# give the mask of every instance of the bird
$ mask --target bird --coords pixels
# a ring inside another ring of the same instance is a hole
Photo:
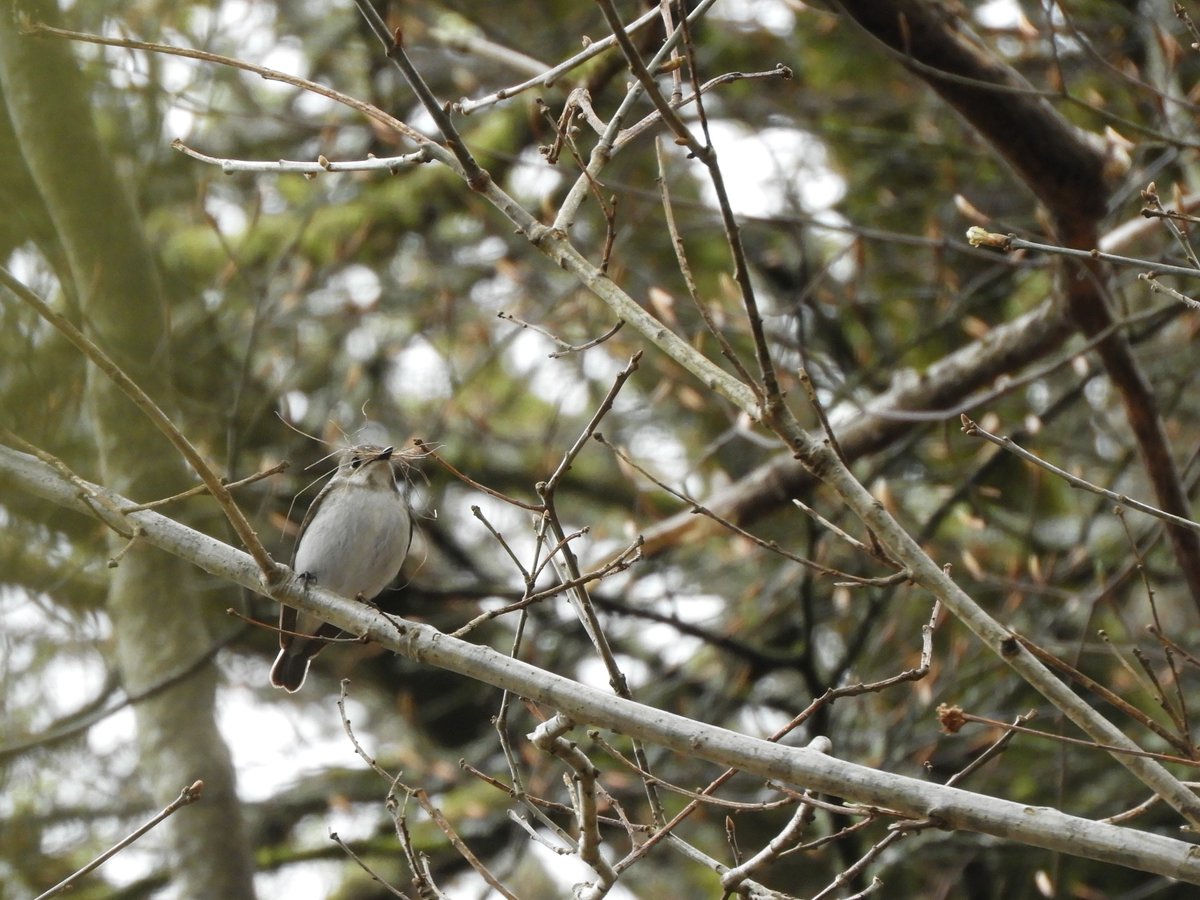
[[[362,443],[342,451],[336,471],[308,509],[297,536],[292,568],[306,584],[316,584],[339,595],[368,601],[379,595],[397,575],[411,546],[413,531],[412,514],[396,480],[393,459],[395,448]],[[280,651],[270,671],[271,684],[294,694],[303,685],[312,659],[341,631],[336,627],[286,605],[281,605],[279,623]]]

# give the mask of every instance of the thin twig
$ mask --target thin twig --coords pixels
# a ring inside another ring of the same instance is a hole
[[[439,103],[426,83],[409,58],[404,48],[404,36],[400,29],[390,32],[380,15],[368,0],[355,0],[356,6],[372,31],[384,46],[387,57],[393,61],[439,130],[448,149],[453,153],[464,173],[467,183],[473,190],[482,191],[491,180],[490,175],[482,169],[466,147],[452,122],[446,109]]]
[[[138,50],[182,57],[224,66],[256,74],[266,80],[289,84],[302,90],[319,95],[353,109],[422,146],[431,142],[429,138],[401,121],[372,105],[351,96],[311,81],[276,70],[218,54],[160,43],[106,37],[56,28],[40,23],[32,23],[26,31],[30,34],[53,37],[107,46]]]
[[[1152,294],[1164,294],[1192,309],[1200,309],[1200,302],[1185,294],[1160,282],[1154,273],[1138,273],[1138,279],[1146,283]]]
[[[520,572],[528,588],[533,584],[534,578],[521,562],[519,558],[506,539],[501,533],[490,521],[478,505],[472,505],[470,509],[473,516],[479,520],[492,535]]]
[[[1021,726],[965,712],[961,708],[943,703],[938,709],[939,722],[947,733],[956,733],[964,724],[969,722],[1007,730],[1073,746],[1102,751],[1118,756],[1131,756],[1173,763],[1194,768],[1200,768],[1200,760],[1186,758],[1174,755],[1118,746],[1095,741],[1068,737]]]
[[[721,352],[729,361],[743,381],[759,394],[760,388],[744,366],[726,337],[717,327],[708,309],[699,296],[687,257],[682,236],[677,226],[671,199],[661,141],[655,141],[655,148],[659,173],[658,178],[664,218],[675,253],[678,268],[694,307],[717,342]]]
[[[120,511],[124,513],[157,508],[193,496],[210,493],[208,486],[204,484],[200,484],[180,493],[158,500],[129,507],[123,507]],[[269,468],[233,482],[226,482],[222,480],[228,490],[233,490],[286,471],[290,466],[290,461],[284,460]]]
[[[712,78],[700,86],[699,93],[690,95],[678,100],[672,99],[670,103],[672,109],[680,110],[696,102],[697,98],[719,87],[739,81],[773,79],[792,80],[794,76],[792,69],[781,63],[771,69],[757,72],[730,72]],[[661,114],[656,110],[648,114],[644,118],[620,131],[613,143],[613,151],[618,152],[645,132],[660,122]],[[786,221],[786,217],[772,217],[773,222]]]
[[[372,154],[363,160],[332,161],[320,155],[314,162],[283,160],[270,161],[260,160],[238,160],[212,156],[191,148],[178,138],[171,141],[171,147],[198,161],[217,166],[226,174],[242,172],[297,174],[311,177],[328,173],[368,171],[379,171],[395,174],[430,162],[433,158],[427,145],[411,153],[393,157],[376,158]]]
[[[561,552],[549,554],[548,559],[559,572],[559,581],[566,582],[573,581],[577,585],[567,590],[567,596],[574,607],[582,625],[606,670],[611,688],[616,695],[628,699],[633,699],[627,680],[617,661],[607,637],[602,628],[582,576],[577,558],[566,538],[555,504],[555,492],[559,481],[612,404],[621,388],[636,369],[642,353],[638,350],[614,380],[613,384],[578,440],[567,452],[555,471],[547,481],[537,483],[536,489],[543,502],[545,512],[543,521],[561,546]],[[652,782],[643,781],[645,792],[656,822],[664,821],[662,806]],[[640,766],[648,771],[649,763],[640,742],[634,741],[634,752]]]
[[[629,359],[623,369],[618,372],[612,384],[591,418],[574,443],[563,456],[555,470],[545,482],[545,490],[553,492],[589,439],[595,432],[605,415],[611,410],[617,396],[624,385],[637,369],[643,354],[639,349]]]
[[[1131,677],[1134,682],[1149,696],[1155,696],[1155,687],[1153,683],[1147,676],[1143,668],[1133,666],[1125,657],[1119,648],[1115,646],[1110,636],[1106,630],[1102,628],[1097,630],[1097,635],[1106,650],[1115,660]]]
[[[756,854],[749,859],[724,873],[721,878],[722,887],[727,891],[736,891],[751,877],[777,861],[783,853],[797,845],[803,832],[811,823],[815,815],[815,808],[806,802],[801,802],[786,825]],[[808,748],[816,752],[828,754],[832,749],[832,743],[826,736],[818,736],[808,744]]]
[[[1175,697],[1177,705],[1173,705],[1168,699],[1152,667],[1139,649],[1135,648],[1133,652],[1159,691],[1158,702],[1170,717],[1180,735],[1190,735],[1191,731],[1188,716],[1185,696],[1174,654],[1169,647],[1164,646],[1164,656],[1171,674],[1171,681],[1175,689]],[[1161,629],[1161,623],[1153,585],[1142,552],[1123,512],[1122,508],[1118,507],[1116,513],[1126,536],[1136,570],[1140,574],[1152,615],[1154,626]],[[1189,743],[1189,750],[1194,746]]]
[[[453,637],[460,638],[484,623],[551,598],[569,590],[626,570],[640,559],[639,551],[642,542],[640,536],[631,546],[598,568],[582,574],[578,582],[569,581],[556,584],[545,590],[525,596],[519,600],[505,606],[482,613],[449,634]]]
[[[1116,503],[1193,531],[1200,531],[1200,523],[1167,512],[1119,493],[1108,490],[1085,480],[1040,458],[1021,447],[1009,438],[995,435],[988,432],[963,413],[960,418],[963,432],[970,436],[978,436],[1063,479],[1072,487],[1082,489],[1099,495]]]
[[[1194,755],[1195,751],[1188,739],[1173,733],[1138,709],[1116,693],[1078,670],[1065,661],[1052,654],[1022,635],[1014,633],[1014,637],[1026,649],[1048,666],[1064,673],[1086,690],[1090,690],[1106,702],[1136,721],[1185,754]]]
[[[452,475],[471,487],[481,492],[507,503],[539,514],[544,509],[541,504],[532,503],[514,498],[481,484],[460,471],[438,454],[431,445],[419,438],[412,438],[413,444],[445,469]]]
[[[829,897],[833,889],[843,886],[855,878],[888,847],[912,833],[940,827],[935,815],[921,820],[906,820],[893,824],[888,834],[874,845],[857,861],[838,875],[832,884],[812,899]],[[1016,731],[1009,731],[1004,734],[962,769],[947,780],[947,786],[957,785],[1003,751],[1015,736]],[[1035,711],[1016,718],[1015,725],[1020,726],[1036,717]],[[875,877],[871,890],[880,885],[879,879]],[[867,891],[855,896],[864,896]]]
[[[606,741],[600,731],[592,729],[587,732],[589,739],[593,741],[616,760],[643,778],[650,779],[656,784],[675,794],[693,799],[710,806],[742,812],[771,811],[796,802],[791,795],[778,800],[752,802],[729,800],[691,790],[672,783],[639,767],[636,762],[621,752],[610,742]]]
[[[850,696],[874,690],[882,690],[903,682],[921,680],[927,675],[932,661],[932,644],[933,632],[941,610],[940,602],[935,601],[929,621],[922,629],[922,648],[919,666],[870,685],[859,685],[828,689],[822,697],[813,701],[809,708],[770,736],[767,740],[778,741],[787,735],[819,708],[839,697]],[[643,843],[635,847],[626,857],[614,865],[618,872],[634,864],[648,853],[655,844],[669,836],[674,829],[701,806],[700,800],[693,800]],[[728,768],[699,792],[702,797],[710,795],[738,773],[738,769]]]
[[[603,434],[597,433],[594,439],[606,446],[622,461],[663,490],[690,506],[693,513],[703,515],[732,532],[751,541],[765,550],[775,553],[820,575],[845,579],[842,583],[855,586],[888,586],[900,583],[908,579],[907,570],[899,570],[891,575],[874,578],[856,575],[826,566],[782,548],[777,542],[759,537],[711,511],[687,495],[673,488],[657,478],[622,450],[612,444]],[[896,564],[884,557],[884,562],[890,565]]]
[[[583,351],[599,345],[605,342],[615,335],[625,324],[624,320],[619,320],[610,329],[597,337],[583,343],[574,345],[568,345],[562,350],[548,354],[548,358],[553,359],[561,358],[569,354]]]
[[[492,889],[508,900],[518,900],[517,896],[507,889],[470,849],[461,838],[445,816],[431,801],[425,790],[419,788],[410,791],[411,795],[421,806],[459,854]]]
[[[1163,224],[1183,251],[1186,258],[1193,268],[1200,270],[1200,262],[1187,237],[1179,226],[1163,207],[1157,191],[1156,184],[1152,181],[1141,193],[1142,200],[1147,203],[1148,209],[1142,209],[1142,215],[1146,216],[1148,212],[1152,214],[1158,214],[1162,219]]]
[[[1156,274],[1168,274],[1191,278],[1200,278],[1200,269],[1173,265],[1103,252],[1098,249],[1083,250],[1025,240],[1013,234],[1002,234],[990,232],[978,226],[973,226],[966,231],[968,242],[974,247],[984,247],[1001,251],[1029,250],[1081,259],[1105,261],[1117,265],[1141,268]]]
[[[587,167],[588,177],[596,177],[617,151],[616,143],[621,132],[621,125],[631,113],[644,91],[641,82],[635,82],[629,89],[609,121],[597,144],[592,149]],[[565,234],[573,223],[577,212],[588,192],[587,179],[581,176],[569,190],[556,215],[552,228]],[[650,67],[656,69],[661,66],[683,35],[680,27],[667,37],[651,61]],[[688,15],[689,21],[702,16],[715,4],[717,0],[700,0]]]
[[[182,789],[179,796],[155,816],[126,837],[53,887],[39,895],[35,900],[43,900],[60,894],[72,887],[83,876],[94,870],[133,843],[180,809],[199,800],[203,792],[204,781],[198,780]]]
[[[857,550],[864,553],[869,553],[871,549],[799,499],[794,497],[790,502],[824,528],[828,530]]]
[[[1194,667],[1200,668],[1200,659],[1161,632],[1157,626],[1148,626],[1147,631],[1151,634],[1166,647],[1168,647],[1181,656]]]
[[[394,896],[409,900],[408,895],[393,886],[380,876],[358,855],[350,847],[336,832],[330,831],[330,839],[375,882]]]
[[[625,31],[612,0],[597,0],[598,5],[626,57],[629,66],[679,144],[686,145],[691,154],[705,165],[716,194],[727,241],[734,263],[734,279],[740,290],[760,371],[762,395],[760,416],[770,419],[775,416],[782,401],[782,397],[758,307],[740,234],[740,228],[732,211],[722,173],[711,144],[707,139],[707,124],[701,116],[707,142],[701,144],[671,107]],[[686,20],[680,24],[684,37],[688,34]]]
[[[570,719],[559,713],[536,728],[529,736],[532,743],[541,750],[560,759],[570,767],[573,773],[575,815],[580,834],[578,856],[598,875],[598,883],[586,886],[589,890],[576,892],[576,896],[603,896],[616,883],[618,875],[601,853],[597,803],[600,772],[575,741],[564,740],[563,735],[575,727]]]
[[[382,767],[373,756],[364,749],[354,733],[346,708],[346,701],[351,680],[343,678],[340,682],[338,699],[336,703],[342,724],[355,753],[374,771],[389,782],[395,782],[397,777],[393,775]]]
[[[529,89],[541,86],[550,87],[563,75],[615,45],[616,39],[612,35],[590,42],[584,50],[553,67],[522,83],[502,89],[476,100],[462,99],[451,105],[452,110],[465,116],[483,108],[510,98]],[[636,31],[654,20],[659,14],[658,9],[652,9],[636,19],[627,26],[627,31]]]
[[[569,354],[584,351],[605,342],[617,333],[624,324],[624,320],[618,320],[615,325],[601,335],[581,344],[572,344],[558,337],[547,329],[519,318],[509,313],[502,311],[496,314],[500,319],[512,322],[522,328],[534,331],[546,337],[559,346],[561,350],[548,354],[548,358],[553,359],[561,358]]]
[[[975,757],[962,769],[955,773],[944,782],[948,786],[956,786],[1005,750],[1009,744],[1016,737],[1017,731],[1007,731]],[[1022,726],[1037,718],[1037,710],[1031,710],[1030,712],[1017,716],[1013,724],[1017,726]]]

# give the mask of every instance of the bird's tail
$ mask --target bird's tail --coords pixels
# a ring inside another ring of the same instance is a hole
[[[303,684],[307,674],[311,658],[298,644],[303,643],[298,641],[280,651],[270,671],[270,680],[273,685],[284,689],[291,693],[298,691]]]

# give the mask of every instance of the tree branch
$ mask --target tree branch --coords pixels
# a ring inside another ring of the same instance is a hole
[[[869,806],[885,807],[916,818],[934,818],[945,827],[980,832],[1068,854],[1105,861],[1200,885],[1200,862],[1187,842],[1071,816],[1047,807],[1033,807],[864,767],[807,749],[782,746],[636,703],[542,670],[487,648],[456,640],[427,625],[387,615],[374,608],[291,578],[277,592],[285,602],[415,661],[439,667],[520,695],[560,712],[574,722],[597,725],[690,756],[805,789],[827,793]],[[263,592],[260,572],[249,555],[150,510],[128,514],[141,529],[144,540],[209,572],[254,591]],[[0,481],[87,516],[93,510],[78,496],[78,488],[51,467],[27,455],[0,446]],[[128,504],[125,499],[97,485],[88,487],[118,506]]]

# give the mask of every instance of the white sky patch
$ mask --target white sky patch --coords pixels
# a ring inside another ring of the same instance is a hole
[[[512,341],[505,352],[505,360],[514,373],[526,377],[531,391],[544,401],[554,405],[565,415],[578,415],[585,411],[588,403],[588,391],[586,382],[564,367],[567,363],[548,359],[549,354],[560,348],[546,336],[524,328]]]
[[[378,351],[379,343],[377,333],[373,328],[362,326],[354,329],[347,334],[344,344],[344,348],[348,357],[359,362],[366,362],[373,358]]]
[[[132,708],[125,708],[105,717],[87,730],[87,744],[97,757],[107,757],[121,748],[136,746],[137,734],[136,719]]]
[[[352,304],[364,310],[377,302],[382,292],[382,286],[378,275],[369,267],[359,264],[352,264],[344,268],[331,279],[331,283],[341,287]]]
[[[563,181],[565,176],[562,171],[548,164],[535,148],[526,148],[521,153],[511,170],[508,179],[509,192],[521,203],[529,207],[537,206],[541,200],[557,188]]]
[[[303,391],[293,390],[285,393],[280,402],[281,413],[287,422],[301,422],[306,415],[310,405],[308,396]]]
[[[257,187],[262,205],[262,213],[270,215],[283,213],[291,209],[291,204],[278,188],[277,178],[261,178],[256,180]]]
[[[28,242],[12,252],[7,261],[7,268],[19,281],[44,298],[52,296],[59,286],[58,280],[53,270],[47,263],[44,255],[32,242]]]
[[[90,617],[86,623],[86,634],[80,634],[66,620],[46,611],[55,607],[52,600],[35,601],[24,589],[0,588],[0,618],[4,623],[6,637],[0,643],[0,651],[11,674],[11,684],[16,686],[15,672],[30,679],[36,658],[52,645],[72,646],[79,642],[86,648],[89,637],[99,641],[108,637],[111,629],[105,616]],[[34,731],[48,726],[53,719],[70,713],[77,708],[84,697],[90,699],[103,682],[105,669],[95,649],[86,652],[57,654],[45,667],[36,670],[39,689],[44,690],[44,697],[27,726]],[[6,521],[0,517],[0,528]],[[28,634],[33,640],[23,640]]]
[[[977,22],[984,27],[1000,29],[1014,27],[1021,19],[1021,10],[1019,4],[1014,0],[989,0],[975,9],[973,15]]]
[[[479,266],[484,266],[498,262],[507,254],[507,246],[503,238],[496,235],[485,235],[475,242],[455,247],[452,252],[454,261],[462,265]]]
[[[559,839],[545,829],[538,829],[550,847],[538,841],[525,841],[524,852],[535,859],[548,878],[559,886],[559,896],[566,897],[572,896],[572,889],[575,884],[595,882],[596,873],[576,855],[559,855],[549,848],[561,846]],[[636,896],[619,882],[604,895],[611,900],[636,900]],[[611,862],[615,862],[610,853],[605,855]],[[604,852],[608,848],[602,847],[600,852]]]
[[[503,275],[498,274],[493,277],[480,279],[472,284],[469,291],[469,296],[472,304],[477,305],[482,311],[498,312],[517,304],[520,299],[520,289],[511,279]]]
[[[670,431],[654,426],[645,426],[638,429],[628,441],[629,452],[640,464],[645,466],[661,479],[672,485],[679,485],[691,471],[691,464],[685,447]]]
[[[1039,380],[1031,383],[1028,387],[1025,392],[1026,399],[1032,411],[1039,414],[1045,411],[1050,403],[1051,397],[1049,385],[1045,381]]]
[[[176,138],[185,139],[190,135],[198,120],[194,104],[184,99],[180,100],[197,80],[199,63],[170,56],[161,56],[159,60],[159,81],[162,89],[168,97],[177,98],[169,104],[164,113],[162,124],[162,135],[165,140],[170,141]],[[168,42],[182,45],[186,43],[186,38],[179,36],[168,36]]]
[[[263,55],[260,65],[306,79],[309,72],[308,59],[296,37],[284,37]],[[294,90],[292,86],[279,82],[262,80],[261,84],[273,91],[286,92]]]
[[[609,678],[607,669],[603,662],[594,656],[581,660],[578,664],[573,675],[580,683],[598,690],[609,691]],[[641,671],[642,678],[640,679],[630,676],[631,687],[635,687],[644,680],[645,671],[643,667]],[[629,662],[626,658],[623,662]]]
[[[638,627],[639,639],[646,647],[654,649],[662,664],[668,667],[685,665],[703,648],[703,642],[700,638],[680,633],[676,627],[667,623],[643,622]]]
[[[314,716],[302,701],[291,702],[282,692],[275,692],[267,703],[259,692],[242,687],[224,687],[218,699],[219,726],[229,746],[238,776],[238,795],[245,801],[261,801],[285,792],[289,786],[301,784],[307,775],[333,767],[361,765],[336,716]],[[303,900],[317,900],[328,896],[344,879],[344,866],[339,862],[317,862],[286,867],[286,872],[260,874],[254,879],[261,896],[287,896]],[[313,848],[327,846],[331,829],[352,840],[373,832],[378,825],[378,814],[370,809],[331,809],[311,815],[297,830],[297,842]],[[347,699],[347,716],[359,723],[367,719],[363,706],[351,697]],[[372,736],[357,729],[359,739],[372,746]]]
[[[795,30],[795,12],[785,0],[724,0],[716,5],[708,16],[708,21],[724,21],[748,30],[760,30],[765,29],[781,37],[785,37]]]
[[[177,105],[172,105],[167,110],[164,116],[161,134],[165,141],[171,141],[175,139],[187,140],[191,134],[197,122],[197,118],[191,110]]]
[[[580,355],[579,360],[585,377],[594,381],[614,381],[617,375],[624,367],[628,363],[628,359],[618,359],[601,347],[596,347]],[[644,403],[643,399],[637,396],[637,391],[627,382],[618,398],[629,395],[632,403],[640,408]]]
[[[720,617],[727,606],[726,600],[718,595],[701,593],[693,586],[686,584],[678,572],[666,572],[643,575],[630,585],[629,596],[637,605],[649,607],[662,614],[672,616],[685,623],[710,628]],[[636,627],[637,639],[643,646],[654,649],[666,665],[683,665],[704,647],[701,639],[682,634],[670,623],[639,622]]]
[[[336,109],[342,109],[341,105],[326,97],[307,91],[300,91],[293,108],[301,115],[317,121],[329,115]],[[289,91],[296,90],[289,85],[282,85],[282,83],[270,82],[274,84],[279,84]]]
[[[318,772],[332,766],[355,766],[357,758],[336,714],[328,716],[313,716],[307,704],[276,690],[265,703],[260,691],[237,686],[222,687],[216,706],[219,717],[218,725],[230,748],[238,775],[238,793],[242,799],[250,802],[268,799],[295,784],[301,783],[307,774]],[[361,722],[368,718],[363,706],[352,697],[347,697],[347,714],[352,721]],[[371,735],[359,733],[360,740],[371,742]],[[282,758],[289,762],[284,767],[278,763]]]
[[[734,212],[741,215],[765,217],[787,213],[813,213],[829,209],[845,195],[845,181],[829,167],[827,151],[822,143],[811,134],[795,128],[770,128],[751,130],[728,120],[710,121],[709,129]],[[702,192],[707,202],[716,206],[716,194],[704,172],[697,169],[696,176],[701,179]]]
[[[205,210],[212,218],[221,232],[226,235],[239,235],[245,230],[248,220],[244,207],[239,203],[228,200],[221,196],[224,192],[219,183],[213,183],[205,193],[204,202]]]
[[[224,35],[228,35],[237,42],[237,55],[239,59],[262,64],[275,47],[278,40],[275,29],[276,17],[274,4],[257,2],[250,0],[225,0],[217,6],[217,28]]]
[[[292,900],[322,900],[333,895],[344,883],[344,865],[339,861],[311,861],[290,864],[282,871],[257,873],[254,881],[256,891],[259,897],[286,897]]]
[[[818,224],[812,232],[830,245],[824,257],[829,260],[829,270],[832,277],[843,282],[849,281],[855,277],[857,270],[854,254],[850,251],[854,244],[855,239],[851,231],[845,230],[850,224],[849,220],[834,210],[830,209],[817,213],[814,218],[820,222],[827,223],[832,227],[823,230]]]
[[[471,511],[471,506],[477,506],[485,520],[501,534],[517,558],[527,563],[532,559],[536,540],[532,517],[528,511],[519,509],[496,498],[471,490],[455,490],[447,493],[441,512],[445,515],[453,516],[454,520],[461,523],[456,532],[463,540],[470,541],[474,547],[502,553],[495,537]],[[517,574],[509,561],[502,570],[505,576]]]
[[[406,118],[401,119],[411,127],[426,135],[439,134],[438,130],[432,116],[419,104],[411,108]]]
[[[792,711],[785,711],[773,708],[768,708],[753,702],[748,703],[740,709],[733,727],[740,733],[766,739],[780,731],[793,720],[793,712],[798,713],[807,702],[803,701]],[[794,728],[778,741],[781,746],[796,747],[806,747],[812,742],[815,736],[802,725]],[[805,690],[796,678],[789,682],[776,684],[767,692],[772,696],[794,696],[798,698],[805,697]]]
[[[442,354],[424,338],[415,336],[408,346],[393,356],[387,378],[387,388],[395,398],[418,397],[422,403],[436,399],[448,399],[451,395],[451,372]]]
[[[158,70],[157,75],[161,88],[167,92],[173,94],[184,91],[196,81],[198,72],[202,72],[204,64],[197,61],[166,55],[160,55],[157,59]],[[182,45],[186,39],[182,36],[178,36],[171,41]]]
[[[643,662],[636,658],[616,653],[614,658],[620,671],[625,675],[629,686],[635,693],[648,683],[652,675],[650,668]],[[593,656],[581,661],[575,673],[581,682],[597,689],[607,691],[611,690],[607,668],[599,658]],[[568,604],[567,608],[575,609]],[[577,626],[582,630],[582,625]]]
[[[382,292],[382,286],[378,275],[365,265],[352,264],[335,273],[328,278],[324,287],[310,294],[309,305],[315,315],[334,313],[349,304],[361,310],[367,310],[377,302]]]

